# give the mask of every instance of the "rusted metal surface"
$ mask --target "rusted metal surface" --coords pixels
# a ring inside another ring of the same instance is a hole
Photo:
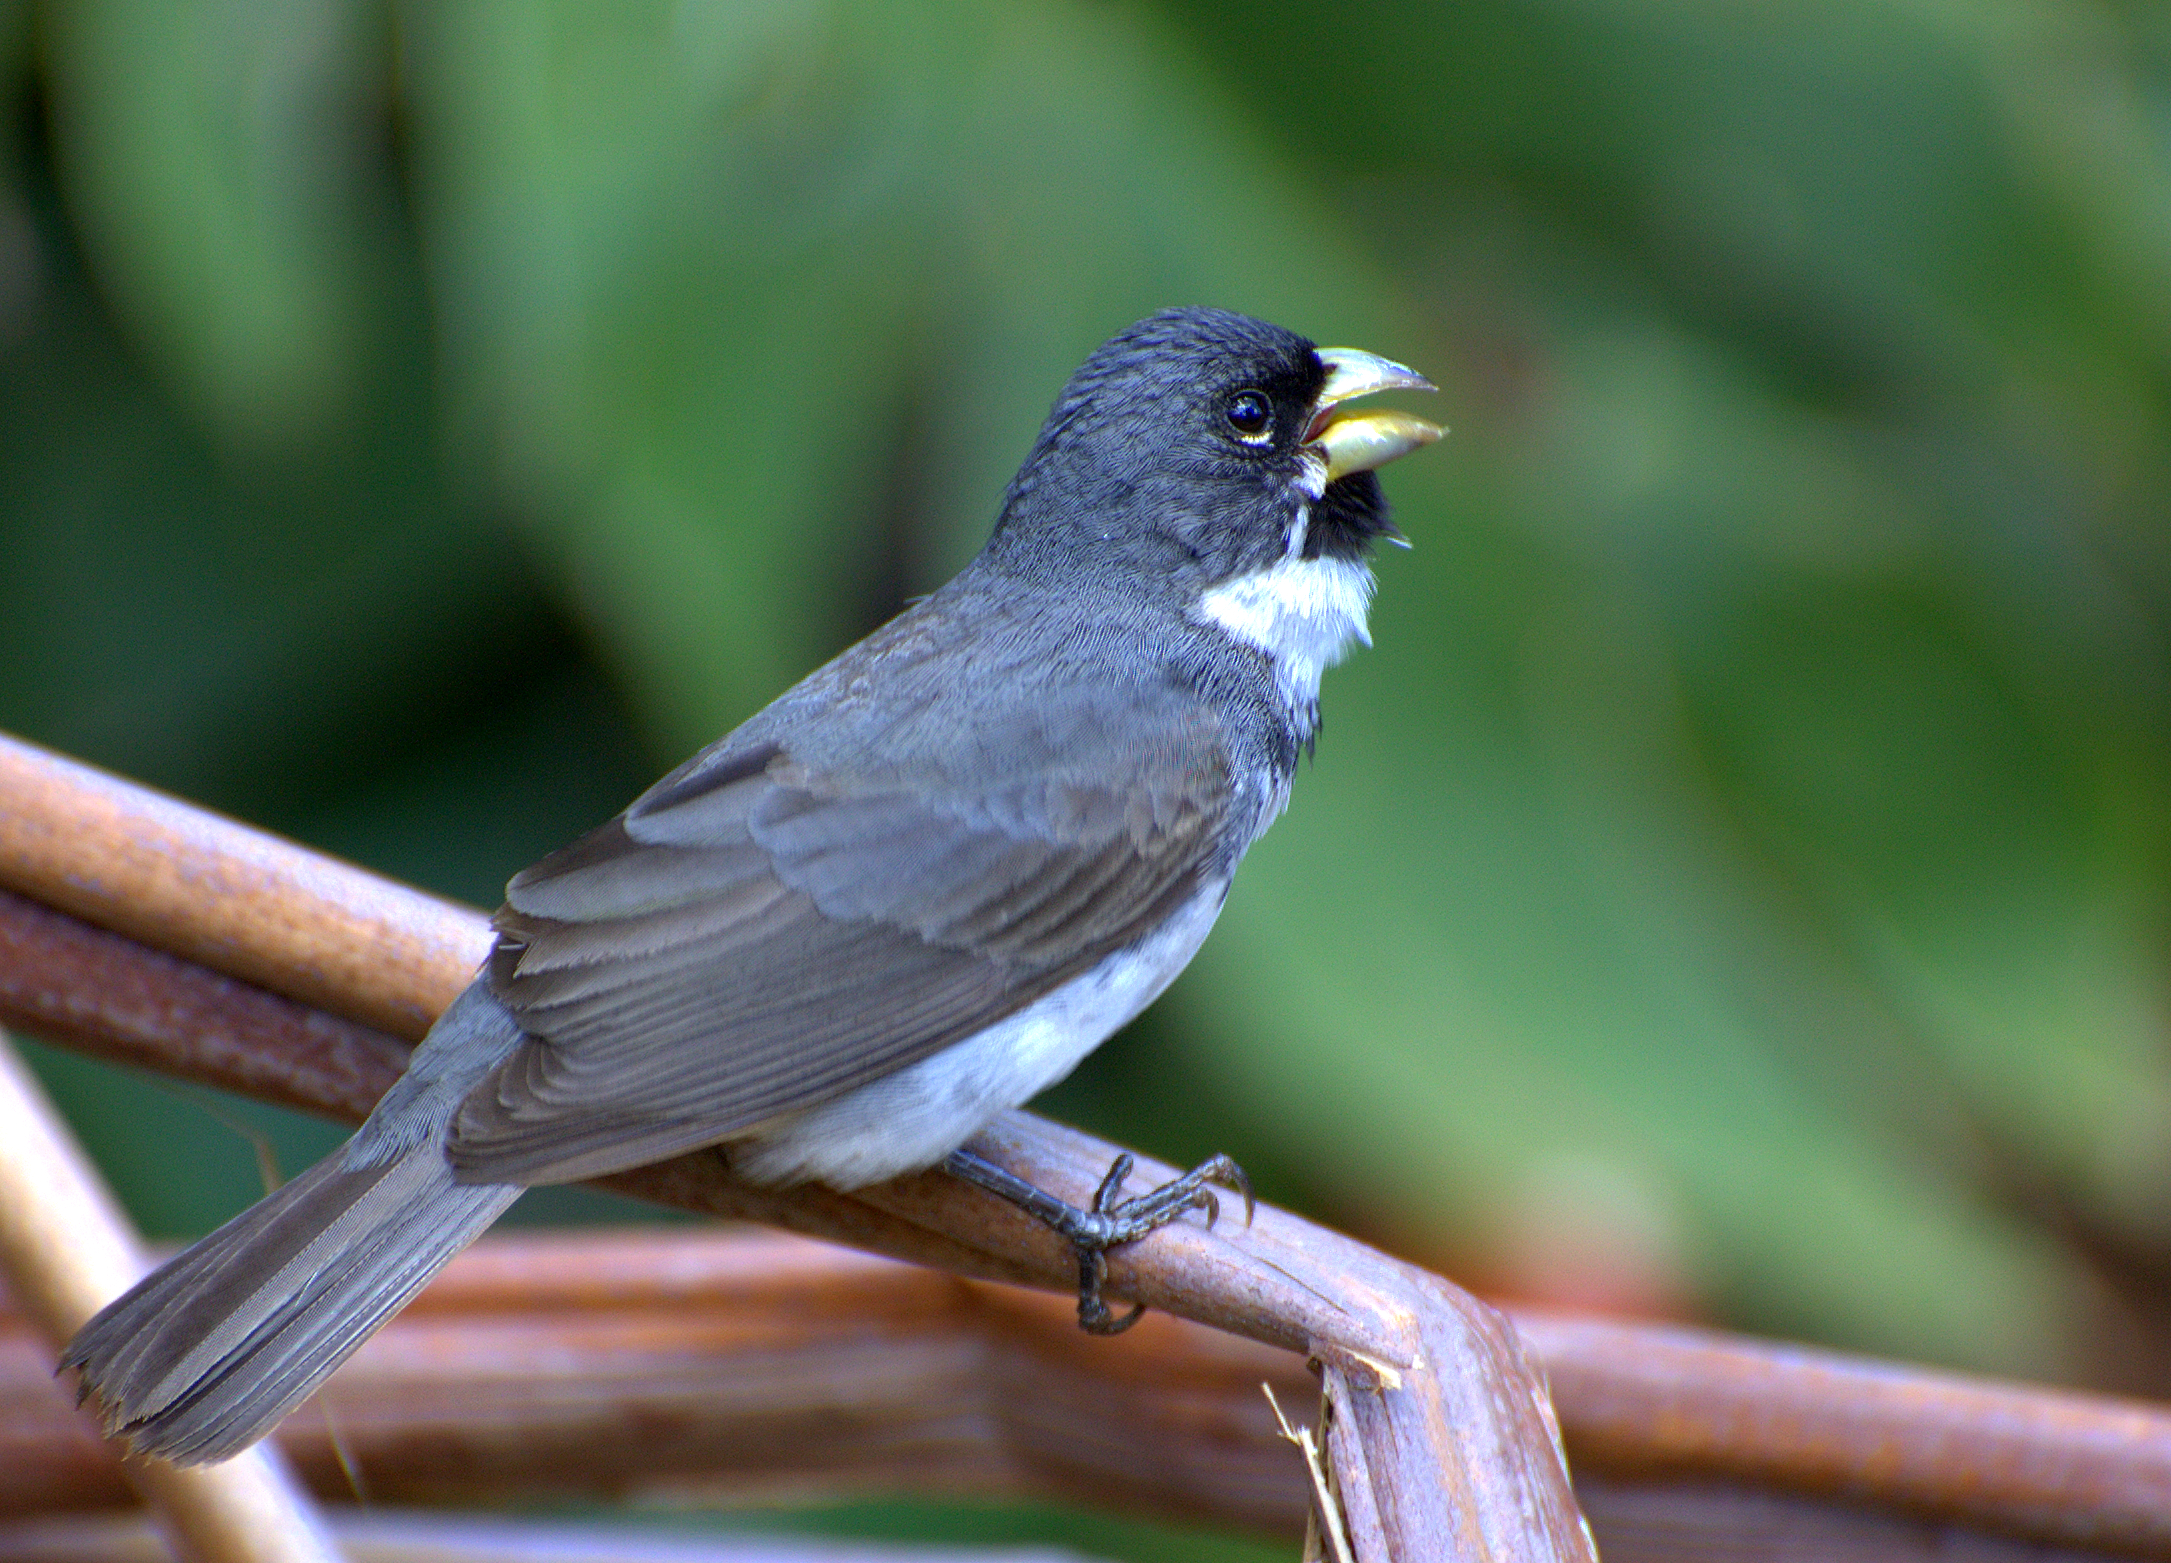
[[[2171,1554],[2171,1411],[2146,1403],[2011,1384],[1710,1332],[1522,1310],[1515,1316],[1525,1338],[1546,1366],[1578,1465],[1621,1474],[1699,1472],[1775,1482],[1809,1492],[1875,1496],[1934,1513],[1958,1514],[2028,1534]]]
[[[1899,1563],[2097,1563],[2116,1554],[2021,1539],[1900,1512],[1826,1502],[1787,1493],[1711,1481],[1643,1482],[1579,1478],[1578,1488],[1607,1563]]]
[[[1987,1381],[1704,1332],[1519,1311],[1519,1333],[1552,1380],[1553,1401],[1578,1470],[1640,1478],[1685,1474],[1841,1497],[2041,1537],[2171,1558],[2171,1413],[2151,1405]],[[1574,1511],[1554,1488],[1556,1465],[1532,1452],[1544,1441],[1543,1400],[1494,1367],[1514,1340],[1490,1310],[1419,1271],[1278,1211],[1264,1209],[1252,1230],[1179,1225],[1111,1258],[1111,1292],[1321,1359],[1354,1400],[1364,1477],[1402,1470],[1409,1451],[1471,1446],[1466,1462],[1435,1475],[1424,1520],[1524,1505],[1538,1514],[1493,1555],[1572,1555]],[[392,1039],[35,907],[0,899],[0,1017],[128,1061],[345,1117],[355,1117],[396,1070],[399,1047]],[[1001,1204],[934,1174],[848,1197],[816,1189],[777,1193],[733,1185],[712,1156],[696,1155],[613,1179],[612,1187],[685,1208],[754,1219],[980,1277],[1065,1289],[1071,1265],[1058,1240]],[[1112,1148],[1027,1114],[1011,1114],[981,1143],[985,1152],[1056,1189],[1090,1190]],[[256,967],[276,970],[281,922],[310,915],[291,887],[360,872],[318,860],[307,870],[269,872],[284,910],[245,922],[274,945],[254,951]],[[180,832],[214,858],[228,822],[199,820]],[[465,974],[464,936],[440,940],[440,978]],[[1365,1427],[1367,1411],[1391,1406],[1406,1443]],[[1420,1359],[1446,1375],[1397,1390],[1391,1378]],[[333,896],[334,904],[392,904],[381,888]],[[0,819],[27,806],[7,791],[9,768],[0,763]],[[127,811],[108,781],[108,824],[129,829]],[[165,830],[183,806],[161,799]],[[36,837],[18,825],[0,841]],[[69,851],[96,845],[78,832]],[[50,788],[30,801],[53,807]]]
[[[1396,1487],[1364,1559],[1587,1559],[1593,1556],[1556,1446],[1538,1409],[1545,1393],[1500,1316],[1440,1281],[1282,1211],[1266,1210],[1245,1230],[1178,1223],[1112,1257],[1109,1292],[1323,1360],[1366,1414],[1346,1417],[1334,1436],[1352,1441],[1337,1455]],[[411,1035],[467,981],[485,945],[481,919],[301,848],[0,737],[0,886],[335,1015]],[[935,1173],[845,1197],[824,1190],[756,1191],[731,1182],[716,1156],[695,1154],[612,1184],[713,1213],[753,1217],[967,1273],[1067,1290],[1075,1284],[1075,1262],[1055,1236],[995,1199]],[[984,1154],[1058,1192],[1090,1193],[1115,1148],[1026,1114],[1010,1114],[976,1144]],[[16,963],[0,986],[11,1008],[86,1014],[93,1007],[40,992],[38,974]],[[142,1026],[143,1064],[179,1041],[168,1028]],[[1141,1164],[1140,1180],[1175,1170]]]
[[[283,1448],[328,1502],[355,1495],[334,1434],[372,1503],[488,1504],[550,1495],[711,1502],[840,1501],[885,1492],[1071,1499],[1294,1538],[1305,1513],[1295,1451],[1280,1437],[1259,1385],[1267,1380],[1293,1418],[1316,1422],[1317,1385],[1294,1356],[1163,1315],[1149,1315],[1116,1354],[1076,1331],[1063,1298],[978,1283],[760,1230],[677,1229],[491,1236],[460,1258],[280,1432]],[[1699,1476],[1597,1474],[1586,1460],[1577,1485],[1608,1563],[1799,1559],[1912,1563],[2016,1563],[2112,1555],[2039,1545],[1941,1519]],[[0,1308],[0,1525],[35,1514],[112,1509],[128,1501],[117,1463],[74,1412],[25,1332]],[[1345,1491],[1377,1537],[1380,1500],[1364,1467]]]
[[[1140,1324],[1130,1350],[1110,1354],[1074,1328],[1060,1299],[951,1277],[778,1234],[673,1233],[489,1239],[368,1345],[280,1433],[280,1444],[324,1497],[350,1493],[346,1456],[372,1501],[458,1504],[558,1495],[736,1503],[855,1498],[894,1491],[1081,1501],[1292,1536],[1302,1529],[1306,1493],[1296,1451],[1278,1438],[1260,1383],[1270,1377],[1296,1406],[1317,1398],[1316,1383],[1293,1356],[1160,1315]],[[68,1424],[67,1396],[33,1353],[0,1352],[0,1481],[0,1515],[108,1505],[123,1496]]]
[[[1322,1365],[1337,1418],[1326,1445],[1353,1505],[1368,1490],[1371,1505],[1353,1516],[1353,1536],[1377,1534],[1381,1555],[1407,1558],[1420,1543],[1448,1556],[1499,1556],[1502,1515],[1523,1514],[1523,1542],[1538,1556],[1589,1556],[1590,1541],[1568,1493],[1541,1382],[1522,1363],[1522,1346],[1503,1314],[1434,1276],[1272,1207],[1262,1206],[1249,1228],[1227,1217],[1215,1228],[1183,1222],[1109,1258],[1110,1290],[1167,1312],[1295,1351]],[[934,1174],[862,1191],[858,1198],[936,1231],[972,1230],[957,1203],[964,1194],[980,1205],[982,1251],[1040,1255],[1052,1275],[1069,1261],[1052,1235],[1002,1204]],[[1012,1112],[976,1142],[983,1152],[1042,1186],[1079,1198],[1089,1195],[1116,1147],[1032,1115]],[[1141,1159],[1137,1175],[1143,1183],[1171,1176],[1178,1169]]]
[[[353,1120],[363,1116],[405,1067],[410,1044],[97,927],[0,889],[0,1021],[90,1054],[318,1114]]]
[[[92,923],[320,1008],[415,1041],[467,982],[489,946],[474,912],[0,733],[0,885]]]

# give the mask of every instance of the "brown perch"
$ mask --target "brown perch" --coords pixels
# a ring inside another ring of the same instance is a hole
[[[0,904],[0,1018],[104,1055],[346,1118],[356,1117],[397,1072],[400,1044],[353,1022],[361,1016],[411,1038],[469,976],[487,938],[477,915],[16,742],[0,738],[0,883],[22,893]],[[1861,1500],[2047,1539],[2171,1557],[2171,1417],[2149,1406],[1986,1382],[1699,1332],[1526,1314],[1520,1332],[1548,1370],[1571,1449],[1586,1472],[1744,1481]],[[1250,1230],[1180,1225],[1111,1258],[1112,1292],[1303,1356],[1319,1366],[1337,1422],[1329,1448],[1361,1558],[1587,1557],[1589,1546],[1552,1445],[1543,1390],[1522,1368],[1519,1338],[1499,1314],[1435,1277],[1279,1211],[1264,1209]],[[754,1219],[986,1279],[1067,1290],[1069,1259],[1045,1230],[937,1174],[844,1196],[813,1189],[777,1195],[731,1184],[715,1157],[697,1155],[611,1180],[619,1190],[695,1210]],[[1022,1112],[1005,1117],[979,1144],[985,1153],[1055,1188],[1090,1189],[1113,1148]],[[1688,1488],[1661,1502],[1646,1488],[1633,1504],[1648,1535],[1673,1534],[1701,1500]],[[1706,1505],[1789,1515],[1788,1500],[1720,1488]]]

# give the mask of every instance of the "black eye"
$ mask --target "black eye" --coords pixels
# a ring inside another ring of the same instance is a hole
[[[1266,397],[1259,392],[1247,390],[1236,393],[1226,404],[1225,415],[1229,425],[1250,442],[1255,442],[1267,432],[1272,423],[1272,408]]]

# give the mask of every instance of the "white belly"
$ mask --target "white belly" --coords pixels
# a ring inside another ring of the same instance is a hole
[[[1198,894],[1150,937],[963,1042],[729,1146],[727,1152],[734,1173],[759,1184],[817,1181],[847,1191],[930,1166],[954,1150],[1002,1111],[1021,1104],[1068,1075],[1084,1057],[1158,997],[1190,961],[1218,917],[1227,889],[1225,881]]]

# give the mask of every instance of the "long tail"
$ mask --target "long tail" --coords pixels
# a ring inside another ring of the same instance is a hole
[[[520,1041],[520,1030],[479,981],[449,1008],[418,1050],[407,1072],[349,1143],[156,1271],[88,1323],[71,1342],[61,1365],[79,1370],[85,1395],[96,1395],[111,1432],[128,1435],[134,1451],[188,1464],[228,1458],[267,1433],[523,1192],[521,1185],[457,1183],[443,1150],[448,1125],[466,1093]]]

